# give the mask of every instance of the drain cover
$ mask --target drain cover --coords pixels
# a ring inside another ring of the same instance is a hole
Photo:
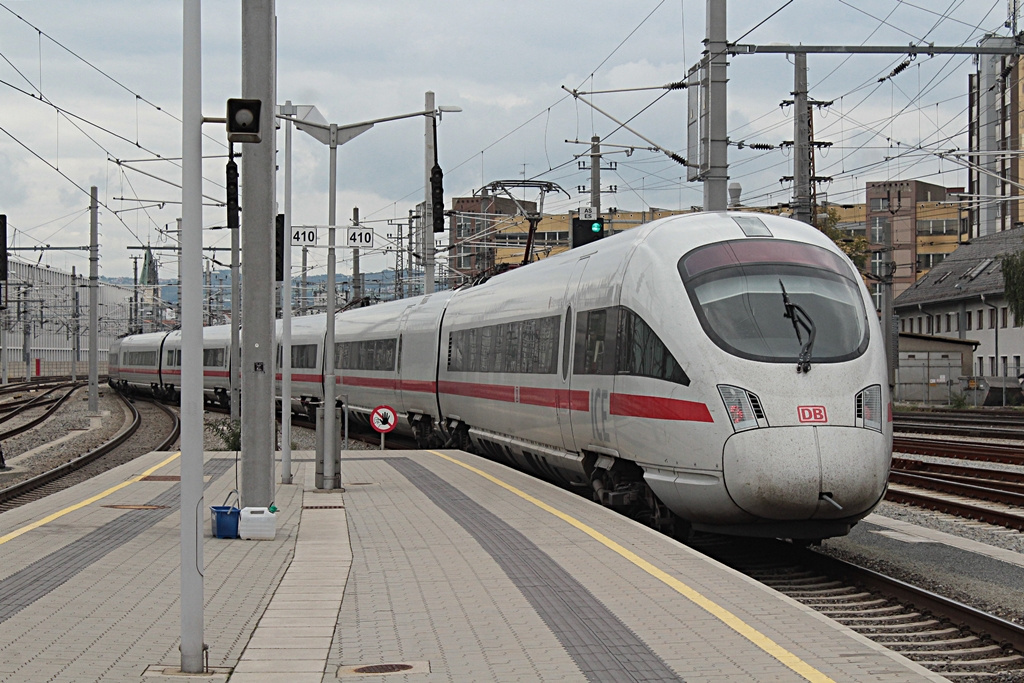
[[[357,667],[353,670],[355,673],[366,674],[380,674],[393,673],[410,670],[414,667],[409,664],[393,664],[389,663],[385,664],[369,665]]]

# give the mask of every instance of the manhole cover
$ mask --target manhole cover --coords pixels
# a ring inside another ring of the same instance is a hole
[[[410,670],[414,667],[409,664],[379,664],[375,665],[369,665],[357,667],[352,671],[362,674],[380,674],[393,673]]]
[[[174,475],[148,475],[150,476],[143,477],[140,481],[163,482],[180,482],[180,476]]]

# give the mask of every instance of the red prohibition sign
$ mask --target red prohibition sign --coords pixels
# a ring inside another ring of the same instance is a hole
[[[370,418],[372,427],[378,432],[383,434],[391,432],[397,425],[397,416],[393,408],[384,404],[375,408],[372,412]]]

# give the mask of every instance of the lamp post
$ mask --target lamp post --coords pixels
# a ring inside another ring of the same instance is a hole
[[[298,116],[294,117],[279,114],[278,118],[295,123],[297,128],[330,147],[329,174],[329,226],[327,271],[326,312],[326,339],[324,347],[324,451],[323,484],[326,490],[334,489],[334,454],[336,450],[335,429],[336,380],[334,350],[336,303],[336,258],[335,254],[336,234],[337,147],[372,128],[374,124],[420,116],[436,116],[436,110],[432,109],[345,125],[329,124],[313,105],[296,105]]]

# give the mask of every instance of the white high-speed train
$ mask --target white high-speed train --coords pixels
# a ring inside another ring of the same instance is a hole
[[[595,499],[668,531],[701,530],[740,535],[814,539],[844,534],[879,503],[886,489],[893,437],[883,337],[868,293],[855,267],[825,235],[804,224],[776,216],[745,213],[704,213],[665,218],[495,277],[475,286],[339,313],[326,360],[335,362],[338,398],[365,421],[374,406],[388,404],[399,412],[400,428],[423,443],[469,449],[554,481],[591,490]],[[114,385],[173,397],[180,379],[180,337],[173,333],[128,336],[111,348],[110,381]],[[292,333],[292,406],[303,411],[322,400],[325,359],[325,315],[294,318]],[[229,328],[208,328],[204,340],[206,390],[210,400],[227,400]]]

